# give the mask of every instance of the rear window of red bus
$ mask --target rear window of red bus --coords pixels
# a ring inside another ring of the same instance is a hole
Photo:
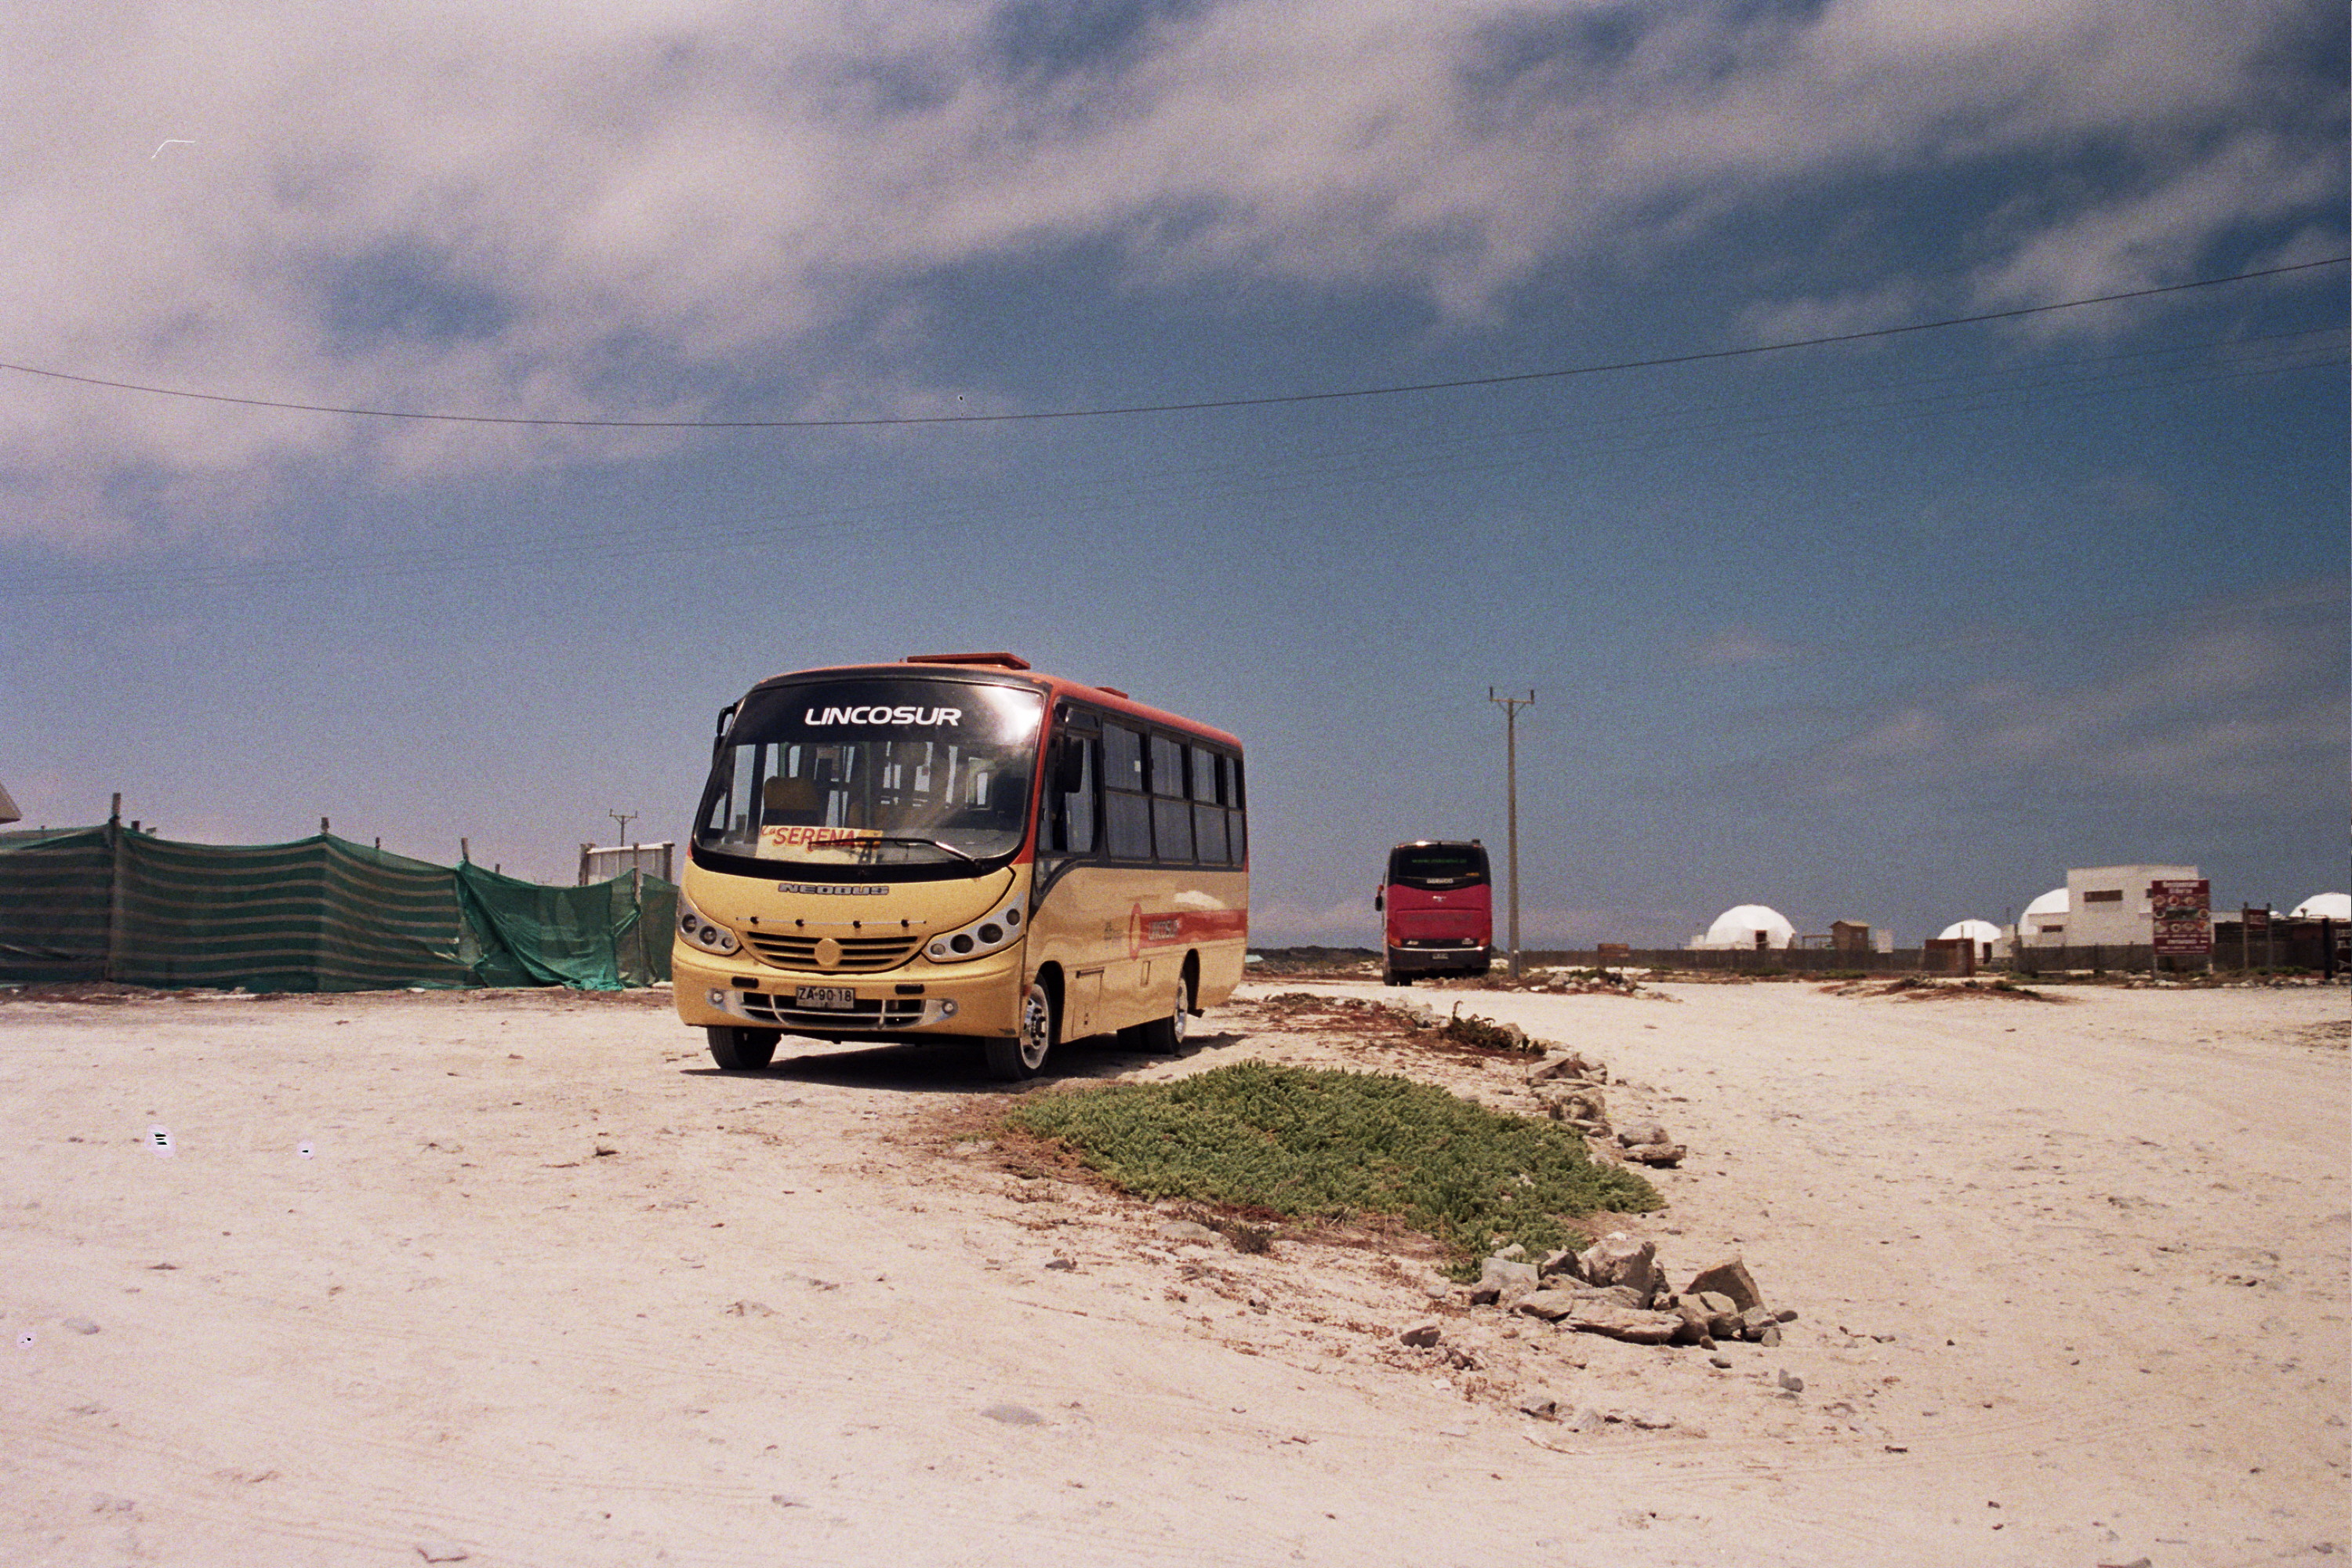
[[[1401,847],[1391,851],[1387,881],[1393,885],[1438,889],[1485,884],[1489,879],[1486,855],[1479,846],[1434,846]]]

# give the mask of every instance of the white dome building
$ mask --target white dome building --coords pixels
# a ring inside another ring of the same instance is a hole
[[[2290,912],[2290,918],[2313,919],[2326,918],[2340,921],[2352,921],[2352,894],[2338,892],[2326,892],[2306,899]]]
[[[1938,935],[1937,941],[1968,941],[1973,947],[1975,963],[1990,963],[2006,951],[2006,940],[2000,929],[1990,922],[1976,919],[1966,919],[1948,925]]]
[[[1705,935],[1690,944],[1696,949],[1725,950],[1752,950],[1759,947],[1778,949],[1794,946],[1796,933],[1791,922],[1768,906],[1744,904],[1727,910],[1717,918]]]
[[[2030,941],[2041,937],[2046,930],[2052,937],[2063,941],[2065,918],[2070,910],[2070,897],[2067,888],[2061,886],[2048,891],[2031,901],[2021,913],[2017,925],[2017,935],[2021,941]]]

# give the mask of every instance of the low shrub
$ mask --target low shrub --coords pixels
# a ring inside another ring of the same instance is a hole
[[[1063,1145],[1106,1182],[1140,1197],[1187,1199],[1305,1223],[1387,1215],[1438,1239],[1464,1278],[1489,1250],[1517,1241],[1533,1253],[1585,1240],[1566,1222],[1599,1211],[1640,1212],[1661,1206],[1654,1187],[1631,1172],[1593,1163],[1577,1134],[1557,1123],[1506,1114],[1403,1077],[1245,1062],[1166,1083],[1105,1085],[1026,1098],[1005,1112],[1007,1129]]]

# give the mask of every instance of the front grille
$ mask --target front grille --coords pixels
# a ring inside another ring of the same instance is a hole
[[[798,934],[783,935],[754,931],[746,939],[752,950],[768,963],[780,968],[844,973],[877,973],[895,968],[909,960],[922,942],[919,935],[835,938],[842,953],[836,965],[827,971],[817,962],[816,950],[823,938]]]
[[[878,1030],[911,1028],[922,1020],[925,1004],[921,997],[858,1000],[854,1009],[804,1009],[794,1006],[791,995],[753,993],[738,994],[745,1016],[756,1021],[793,1028],[833,1030]]]

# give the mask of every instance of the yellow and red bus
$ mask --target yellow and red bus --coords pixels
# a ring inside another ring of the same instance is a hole
[[[764,1068],[785,1034],[836,1042],[976,1041],[992,1075],[1011,1080],[1035,1076],[1060,1041],[1114,1033],[1139,1049],[1177,1051],[1191,1018],[1229,996],[1243,973],[1247,931],[1248,845],[1243,747],[1233,735],[1140,704],[1121,691],[1040,674],[1011,653],[915,655],[898,663],[812,669],[764,679],[719,715],[712,769],[688,847],[673,951],[673,988],[681,1021],[706,1029],[713,1059],[728,1071]]]

